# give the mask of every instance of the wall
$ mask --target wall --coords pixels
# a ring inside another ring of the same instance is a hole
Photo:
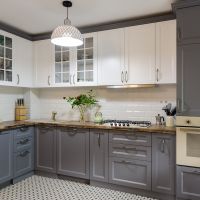
[[[162,107],[168,102],[175,104],[176,94],[176,86],[172,85],[173,86],[168,85],[166,86],[161,86],[153,88],[127,89],[118,89],[94,88],[94,91],[98,100],[99,100],[100,110],[103,114],[104,119],[117,119],[140,120],[149,120],[153,123],[155,123],[155,117],[159,112],[162,116],[166,114],[162,111]],[[32,109],[35,113],[37,109],[39,114],[34,115],[41,118],[46,118],[50,119],[52,110],[58,112],[57,119],[64,120],[79,120],[79,114],[77,110],[72,110],[70,106],[66,101],[61,98],[64,96],[75,96],[81,93],[86,92],[92,88],[86,88],[82,89],[78,88],[51,88],[47,89],[40,89],[37,93],[34,93],[34,98],[36,103]],[[94,114],[99,108],[95,107],[87,113],[87,120],[93,120]],[[37,97],[39,100],[38,102]]]
[[[14,120],[15,118],[15,103],[17,98],[22,98],[24,93],[24,90],[20,88],[7,87],[1,86],[0,89],[0,121],[7,121]]]

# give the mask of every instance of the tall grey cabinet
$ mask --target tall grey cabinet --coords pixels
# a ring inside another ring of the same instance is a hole
[[[90,130],[90,180],[105,182],[108,182],[108,131],[98,129],[100,130]]]
[[[175,140],[175,135],[163,134],[152,134],[152,191],[163,193],[165,193],[173,195],[175,192]]]
[[[57,173],[63,175],[71,176],[79,178],[88,179],[89,179],[89,129],[68,128],[60,127],[57,131]]]
[[[178,44],[177,51],[177,114],[183,116],[200,116],[200,96],[198,92],[199,90],[200,81],[199,77],[200,71],[200,58],[199,54],[200,50],[200,28],[199,24],[200,12],[200,0],[195,0],[190,1],[186,0],[183,0],[173,5],[177,18],[177,46]]]
[[[56,173],[56,128],[52,126],[38,126],[36,129],[36,146],[35,151],[36,159],[36,170],[48,172]]]
[[[13,178],[13,132],[11,131],[6,131],[4,132],[0,132],[0,184],[10,180]]]

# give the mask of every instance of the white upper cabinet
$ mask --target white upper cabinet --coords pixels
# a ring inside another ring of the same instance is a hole
[[[98,85],[118,85],[122,84],[122,79],[124,68],[124,29],[113,29],[115,30],[111,30],[98,32]]]
[[[96,86],[97,84],[97,33],[91,33],[89,34],[85,34],[83,35],[84,39],[84,42],[82,46],[70,48],[64,47],[55,46],[54,57],[54,71],[53,69],[54,78],[53,82],[55,87],[70,86]]]
[[[6,32],[1,30],[0,33],[0,85],[12,86],[25,87],[31,87],[32,85],[32,72],[33,68],[32,49],[32,42],[22,38]]]
[[[53,46],[50,40],[40,40],[42,41],[38,41],[34,42],[33,46],[34,56],[34,80],[34,87],[52,87],[54,78],[52,72],[52,70],[54,66],[54,53],[53,55],[54,44]]]
[[[172,21],[168,21],[156,23],[156,82],[160,84],[176,83],[176,20],[170,20]]]
[[[154,84],[155,82],[155,70],[156,62],[155,64],[156,56],[156,45],[155,38],[156,26],[153,22],[153,24],[149,24],[130,27],[129,28],[125,28],[125,63],[124,80],[125,84]]]

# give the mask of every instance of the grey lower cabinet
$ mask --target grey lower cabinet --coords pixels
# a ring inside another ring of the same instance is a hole
[[[58,128],[57,133],[57,173],[63,175],[86,179],[89,179],[89,129],[67,128],[62,127],[64,128]]]
[[[0,132],[0,184],[1,184],[10,180],[13,178],[13,132],[11,131],[6,131],[4,132]]]
[[[136,160],[124,158],[110,157],[109,166],[109,182],[114,184],[131,187],[140,189],[151,190],[151,162]]]
[[[108,131],[104,130],[90,130],[90,180],[105,182],[108,182]]]
[[[14,178],[16,178],[20,176],[22,176],[33,171],[34,169],[34,127],[24,127],[14,130]]]
[[[199,200],[200,198],[200,168],[194,168],[190,167],[178,166],[177,169],[177,197],[182,199],[193,200]]]
[[[151,190],[151,134],[147,133],[139,133],[132,131],[133,132],[119,131],[111,131],[109,134],[109,183],[140,189]]]
[[[175,154],[176,156],[175,149],[175,137],[174,135],[164,134],[152,134],[152,191],[174,195],[175,193]]]
[[[35,149],[35,153],[36,167],[35,165],[36,170],[47,172],[56,173],[56,132],[56,128],[53,126],[48,126],[44,125],[46,126],[37,126],[36,129],[36,136],[35,140],[36,142]]]

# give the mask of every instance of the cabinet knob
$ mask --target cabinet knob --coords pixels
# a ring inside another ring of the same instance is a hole
[[[190,120],[186,120],[186,124],[189,124],[187,125],[191,124],[191,121]]]
[[[20,81],[20,77],[18,73],[17,75],[17,85],[19,85]]]

